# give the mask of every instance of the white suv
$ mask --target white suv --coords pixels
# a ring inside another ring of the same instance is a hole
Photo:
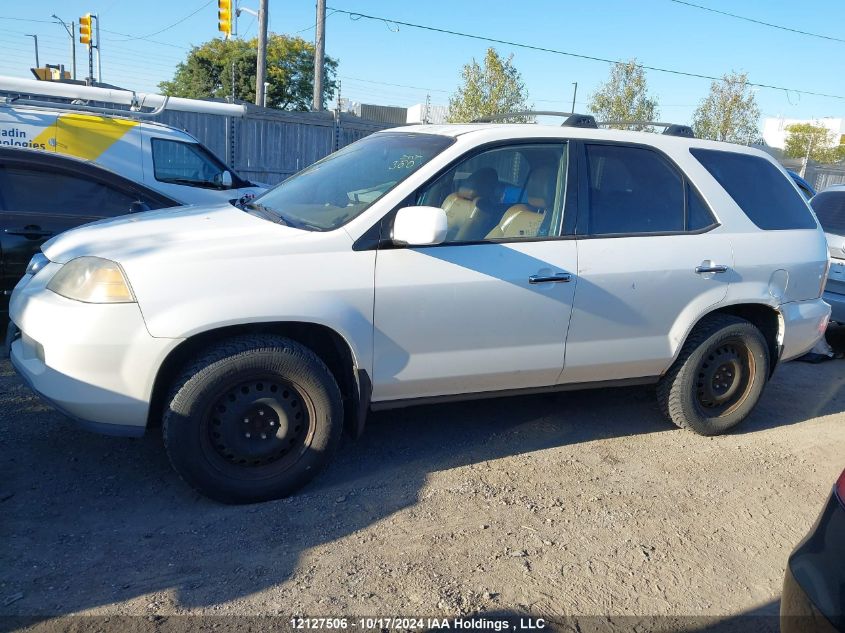
[[[825,235],[788,174],[766,155],[753,149],[677,136],[564,126],[482,124],[412,127],[376,133],[307,168],[242,209],[228,204],[144,213],[95,223],[61,235],[46,244],[12,294],[9,341],[13,365],[33,388],[62,411],[102,432],[137,435],[161,423],[171,463],[184,479],[210,497],[227,502],[247,502],[286,496],[310,480],[331,458],[344,428],[359,435],[369,410],[441,401],[599,386],[655,384],[662,411],[674,423],[702,434],[722,433],[749,415],[777,363],[808,352],[825,330],[831,308],[821,299],[829,265]]]

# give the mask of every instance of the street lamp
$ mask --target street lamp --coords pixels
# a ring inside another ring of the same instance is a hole
[[[39,57],[38,44],[38,40],[37,35],[33,34],[25,34],[26,36],[35,38],[34,39],[35,50],[36,68],[40,68]]]
[[[75,41],[75,23],[71,22],[69,26],[54,13],[51,17],[63,26],[69,35],[71,44],[72,64],[72,75],[74,80],[76,80],[77,76]]]

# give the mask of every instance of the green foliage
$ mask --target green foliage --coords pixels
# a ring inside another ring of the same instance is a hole
[[[845,159],[845,145],[838,144],[838,138],[834,132],[823,126],[806,123],[789,125],[786,129],[787,133],[784,151],[785,157],[796,158],[807,158],[809,148],[809,159],[821,163],[834,163]]]
[[[504,60],[493,48],[488,48],[482,67],[475,59],[463,67],[462,73],[463,83],[449,101],[448,121],[452,123],[468,122],[481,117],[508,112],[530,110],[532,106],[528,105],[526,91],[520,74],[513,64],[513,54]],[[521,121],[525,118],[514,117],[514,121]]]
[[[641,66],[637,65],[636,58],[627,62],[614,64],[611,70],[609,79],[592,95],[589,108],[599,121],[655,121],[659,116],[659,112],[657,99],[649,95],[645,74]],[[651,126],[636,126],[620,125],[611,127],[619,129],[649,130]]]
[[[693,125],[696,137],[742,144],[751,144],[760,138],[759,127],[760,111],[753,92],[747,82],[747,74],[734,72],[723,76],[722,80],[712,82],[709,93],[700,103],[694,114]]]
[[[214,39],[192,48],[185,61],[179,64],[172,80],[161,82],[159,87],[165,95],[192,98],[223,98],[233,95],[232,66],[236,67],[234,91],[236,99],[250,102],[254,101],[257,57],[257,38],[249,40],[233,39]],[[313,102],[314,58],[314,45],[301,38],[269,33],[267,49],[267,106],[287,110],[310,110]],[[336,89],[335,76],[338,62],[326,56],[325,60],[323,100],[324,106]]]

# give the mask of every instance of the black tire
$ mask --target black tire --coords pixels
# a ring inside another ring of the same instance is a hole
[[[339,388],[329,369],[309,348],[289,339],[269,334],[233,337],[210,347],[186,366],[174,383],[163,419],[163,433],[166,450],[172,465],[185,481],[206,496],[225,503],[251,503],[284,497],[304,486],[330,461],[340,442],[343,423],[343,407]]]
[[[765,338],[758,328],[746,320],[730,315],[716,314],[705,318],[693,329],[676,360],[657,386],[657,398],[664,415],[679,427],[689,429],[699,434],[708,436],[721,434],[738,424],[748,415],[757,403],[767,382],[770,368],[769,348]]]

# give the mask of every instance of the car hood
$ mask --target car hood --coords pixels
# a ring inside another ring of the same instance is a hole
[[[274,223],[247,213],[227,203],[219,205],[178,207],[134,214],[99,221],[70,230],[55,237],[44,244],[41,249],[50,261],[65,263],[80,256],[97,256],[120,262],[152,256],[176,249],[182,256],[191,251],[201,250],[208,254],[235,247],[246,242],[256,249],[271,242],[276,245],[281,241],[309,235],[309,232]]]

